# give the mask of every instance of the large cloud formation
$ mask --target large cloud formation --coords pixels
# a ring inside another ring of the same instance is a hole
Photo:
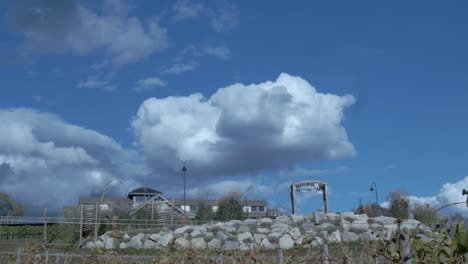
[[[119,0],[110,0],[104,1],[103,13],[94,12],[80,4],[78,0],[56,1],[50,0],[40,1],[16,0],[8,13],[9,20],[14,29],[22,33],[27,41],[27,46],[30,51],[52,53],[69,51],[78,55],[87,54],[98,49],[103,50],[106,55],[106,61],[116,68],[146,58],[152,54],[167,47],[168,43],[166,29],[160,26],[158,20],[153,18],[142,21],[138,18],[127,14],[128,8]]]
[[[462,190],[467,189],[468,185],[468,176],[456,182],[452,183],[445,183],[440,190],[438,194],[434,196],[424,197],[410,196],[410,200],[412,203],[429,204],[436,208],[440,208],[447,205],[457,203],[463,203],[447,207],[448,208],[441,212],[445,214],[452,212],[459,212],[468,215],[468,207],[462,202],[466,201],[467,197],[462,195]]]
[[[57,212],[61,210],[61,206],[77,204],[78,196],[102,192],[112,186],[105,184],[114,179],[127,183],[131,182],[143,173],[144,169],[134,153],[124,149],[112,139],[94,131],[66,123],[58,117],[52,114],[39,112],[35,110],[22,108],[0,110],[0,121],[2,125],[0,140],[0,183],[2,190],[10,193],[15,198],[26,204],[29,210],[28,214],[35,213],[30,210],[46,207],[50,210]],[[114,181],[112,191],[117,191],[122,188],[121,192],[128,191],[125,186]]]
[[[355,98],[349,95],[342,96],[320,93],[304,79],[283,73],[276,80],[252,85],[235,84],[219,90],[208,99],[197,93],[183,97],[150,98],[141,105],[132,124],[139,144],[143,149],[151,167],[160,174],[173,173],[179,169],[181,162],[185,161],[192,168],[191,173],[202,176],[218,175],[248,174],[266,170],[292,166],[296,163],[305,161],[341,159],[355,156],[354,146],[349,142],[345,128],[341,124],[344,116],[343,112],[355,102]]]

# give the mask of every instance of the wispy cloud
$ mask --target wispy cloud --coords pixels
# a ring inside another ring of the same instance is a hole
[[[180,74],[185,72],[192,71],[196,68],[197,64],[196,62],[193,62],[189,63],[176,63],[160,72],[163,74]]]
[[[135,87],[134,85],[133,90],[138,91],[146,91],[155,89],[157,87],[164,87],[168,85],[168,83],[167,82],[162,80],[159,78],[155,77],[151,77],[151,78],[142,79],[135,82]]]
[[[231,58],[231,53],[230,49],[224,46],[210,46],[202,49],[202,50],[204,53],[204,54],[215,57],[221,59],[227,60],[227,59]]]
[[[117,87],[113,85],[111,85],[109,80],[103,80],[96,76],[89,76],[86,80],[80,81],[77,85],[78,88],[99,89],[97,90],[111,91],[115,90]]]
[[[204,3],[188,0],[179,0],[173,5],[172,12],[173,12],[172,19],[175,22],[180,22],[182,21],[200,18],[208,18],[213,29],[217,32],[223,32],[231,30],[236,26],[238,22],[239,12],[237,6],[229,0],[221,0],[213,1],[211,6],[210,2]]]

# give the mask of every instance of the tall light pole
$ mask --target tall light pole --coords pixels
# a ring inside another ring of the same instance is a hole
[[[378,206],[379,204],[378,199],[378,195],[377,186],[375,182],[371,183],[370,189],[371,193],[373,191],[375,191],[376,198],[376,202]]]
[[[184,201],[183,204],[184,216],[186,213],[186,173],[187,169],[186,168],[185,163],[184,161],[182,169],[183,175],[183,183],[184,193],[183,197]]]

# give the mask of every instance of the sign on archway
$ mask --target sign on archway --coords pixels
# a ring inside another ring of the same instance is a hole
[[[321,191],[323,195],[323,209],[324,213],[328,213],[328,199],[327,195],[328,183],[322,181],[314,180],[304,180],[306,181],[301,181],[291,184],[291,191],[290,191],[292,206],[292,214],[296,213],[295,201],[296,197],[296,191],[305,192],[314,191]]]

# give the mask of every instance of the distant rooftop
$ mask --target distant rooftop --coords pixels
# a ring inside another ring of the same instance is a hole
[[[186,205],[201,205],[214,206],[218,205],[219,201],[218,199],[186,199]],[[267,206],[267,202],[264,200],[243,200],[242,203],[245,206]],[[184,201],[183,199],[174,199],[174,204],[177,205],[183,205]],[[172,201],[172,198],[167,200]]]
[[[162,194],[162,192],[158,191],[148,187],[141,187],[132,191],[128,194],[128,198],[131,199],[135,196],[154,196],[160,194]]]

